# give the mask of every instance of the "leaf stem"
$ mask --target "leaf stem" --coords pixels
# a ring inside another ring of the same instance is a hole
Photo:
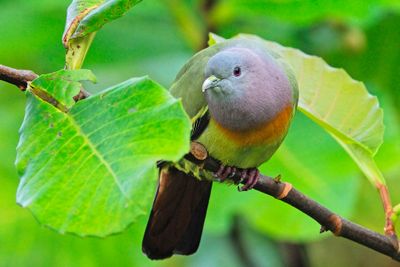
[[[66,54],[66,62],[65,69],[69,70],[73,70],[80,69],[83,63],[87,53],[95,36],[96,32],[94,32],[82,37],[76,38],[69,41]]]
[[[384,226],[385,234],[388,236],[396,239],[397,237],[396,236],[394,223],[392,219],[394,212],[392,206],[388,189],[386,185],[381,183],[377,183],[376,186],[379,191],[380,195],[382,201],[385,214],[385,228]]]

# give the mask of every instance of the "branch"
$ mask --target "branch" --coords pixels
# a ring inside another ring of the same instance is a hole
[[[2,65],[0,63],[0,80],[2,80],[11,84],[15,85],[21,89],[21,91],[25,91],[27,87],[29,82],[37,78],[38,76],[37,74],[30,70],[22,70],[16,69]],[[88,92],[82,89],[81,89],[78,95],[77,95],[72,98],[76,101],[78,101],[86,98],[90,95],[89,94]]]
[[[294,188],[291,184],[280,181],[280,177],[274,178],[262,175],[253,189],[274,197],[292,206],[311,217],[321,225],[320,232],[331,231],[334,235],[346,238],[386,255],[391,257],[395,260],[400,262],[400,250],[397,238],[383,235],[375,232],[345,219],[331,211],[315,201],[309,198]],[[185,156],[186,159],[207,170],[213,172],[217,172],[220,166],[220,162],[209,156],[204,146],[196,142],[192,142],[191,149],[191,153]],[[231,179],[236,180],[240,180],[240,174],[237,174]],[[244,184],[246,181],[242,181]]]
[[[33,72],[29,70],[21,70],[12,68],[2,65],[0,65],[0,80],[2,80],[15,85],[21,89],[24,92],[27,87],[27,83],[33,80],[39,76]]]

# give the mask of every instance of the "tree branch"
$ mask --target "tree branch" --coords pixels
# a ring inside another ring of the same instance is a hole
[[[399,242],[395,236],[393,237],[382,235],[345,219],[326,208],[297,190],[291,184],[280,181],[280,177],[274,178],[262,175],[253,189],[274,197],[292,206],[311,217],[321,225],[320,232],[330,231],[336,236],[340,236],[358,243],[386,255],[391,257],[395,260],[400,262],[400,253]],[[185,159],[189,160],[200,167],[212,172],[217,172],[220,166],[219,161],[207,155],[206,149],[200,143],[192,142],[191,153],[186,155]],[[240,172],[231,178],[236,181],[240,179]],[[244,184],[246,181],[242,181]]]
[[[2,80],[11,84],[15,85],[21,89],[21,91],[25,91],[27,87],[29,82],[37,78],[38,76],[37,74],[30,70],[22,70],[16,69],[2,65],[0,63],[0,80]],[[81,89],[78,95],[77,95],[72,98],[76,101],[78,101],[86,98],[90,95],[89,94],[88,92],[82,89]]]
[[[2,65],[0,65],[0,80],[2,80],[15,85],[21,89],[23,91],[27,88],[27,84],[28,82],[33,80],[39,76],[33,72],[29,70],[21,70],[12,68]]]

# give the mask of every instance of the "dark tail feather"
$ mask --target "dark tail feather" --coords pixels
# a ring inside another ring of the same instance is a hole
[[[186,255],[193,254],[197,250],[200,241],[205,218],[211,190],[212,183],[208,181],[201,181],[172,167],[165,166],[160,171],[160,176],[158,188],[144,236],[142,246],[143,252],[151,259],[162,259],[167,258],[175,254],[181,254]]]

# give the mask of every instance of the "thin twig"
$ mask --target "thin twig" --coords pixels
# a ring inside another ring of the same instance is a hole
[[[39,76],[33,72],[29,70],[21,70],[12,68],[2,65],[0,65],[0,80],[2,80],[15,85],[23,91],[27,88],[27,84],[28,82],[33,80]]]
[[[16,69],[2,65],[0,65],[0,80],[16,85],[21,91],[25,91],[27,87],[29,82],[37,78],[38,76],[37,74],[30,70],[24,70]],[[82,89],[81,90],[78,95],[77,95],[73,97],[76,102],[83,99],[87,98],[90,94],[86,91]]]
[[[311,217],[321,225],[320,232],[331,231],[334,235],[346,238],[386,255],[391,257],[395,260],[400,262],[400,252],[398,238],[382,235],[345,219],[308,197],[294,188],[291,184],[280,181],[280,177],[276,178],[260,175],[260,178],[254,188],[256,190],[274,197],[292,206]],[[199,142],[191,148],[196,147],[196,158],[192,153],[185,156],[186,159],[211,172],[217,172],[220,166],[220,162],[212,157],[201,155],[198,158],[199,152]],[[238,173],[231,179],[236,180],[240,179],[240,174]],[[244,184],[246,181],[242,181]]]

